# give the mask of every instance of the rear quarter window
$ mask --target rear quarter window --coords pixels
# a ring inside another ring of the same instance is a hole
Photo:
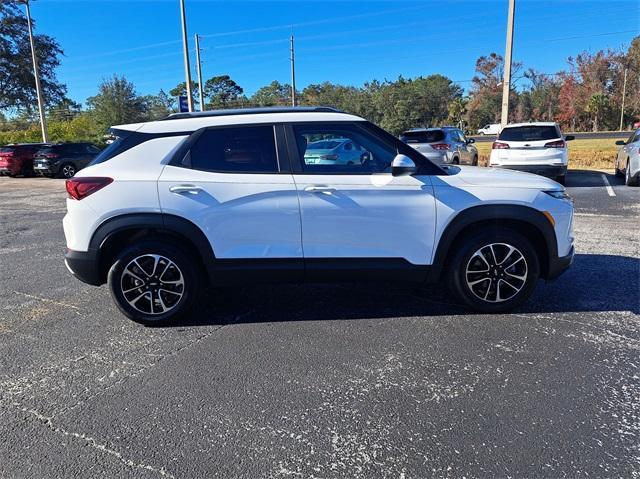
[[[533,126],[506,127],[501,131],[498,137],[498,140],[511,141],[532,141],[558,139],[562,137],[558,128],[552,125],[546,126]]]

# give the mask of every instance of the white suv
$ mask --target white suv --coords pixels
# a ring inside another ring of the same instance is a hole
[[[117,139],[89,166],[67,181],[68,212],[63,221],[68,250],[64,258],[71,273],[93,286],[108,283],[115,303],[128,318],[144,323],[167,322],[187,313],[204,286],[223,286],[253,282],[343,281],[385,279],[446,283],[465,303],[483,312],[503,312],[523,302],[531,293],[539,278],[554,279],[570,265],[573,256],[572,203],[561,186],[543,177],[515,172],[456,166],[441,168],[387,132],[361,118],[327,108],[313,107],[222,111],[172,115],[166,120],[113,127]],[[365,151],[358,162],[307,162],[305,153],[310,142],[333,139],[349,139]]]
[[[574,140],[574,136],[563,136],[558,125],[553,122],[533,122],[525,123],[510,124],[504,127],[492,145],[489,166],[512,169],[534,173],[555,178],[559,183],[564,184],[568,165],[568,153],[566,141]]]

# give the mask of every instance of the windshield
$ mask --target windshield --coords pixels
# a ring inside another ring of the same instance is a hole
[[[0,149],[0,153],[12,153],[14,151],[15,147],[1,147]]]
[[[547,140],[561,138],[561,134],[555,125],[541,126],[531,125],[533,126],[509,127],[505,127],[498,136],[498,140],[511,141],[530,141]]]
[[[441,141],[445,139],[445,135],[443,130],[429,130],[427,131],[408,131],[403,133],[400,138],[402,142],[409,143],[431,143]]]

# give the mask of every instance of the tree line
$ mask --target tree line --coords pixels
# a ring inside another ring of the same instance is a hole
[[[358,87],[325,82],[309,85],[296,93],[298,104],[331,106],[363,117],[396,134],[409,128],[455,124],[472,131],[486,124],[499,122],[502,96],[503,58],[494,52],[476,60],[475,74],[466,93],[459,84],[440,74],[380,81],[373,80]],[[510,93],[510,121],[546,120],[559,122],[565,131],[586,131],[613,130],[619,127],[625,72],[627,79],[623,125],[628,126],[640,117],[640,36],[634,38],[627,50],[608,50],[581,53],[567,60],[568,69],[553,74],[541,73],[516,61],[512,67],[513,84]],[[55,141],[102,141],[110,126],[159,119],[177,111],[178,96],[186,94],[186,83],[180,83],[167,92],[161,90],[155,95],[140,95],[133,84],[124,77],[115,75],[102,81],[95,95],[87,99],[84,106],[68,98],[66,86],[56,78],[55,69],[59,66],[62,49],[54,39],[46,35],[36,35],[35,39],[42,72],[42,79],[51,139]],[[0,143],[39,140],[34,82],[31,67],[26,22],[14,2],[2,2],[0,9]],[[249,95],[230,75],[216,75],[202,83],[202,92],[206,109],[291,105],[291,85],[275,80]],[[191,87],[197,108],[200,85],[194,81]]]

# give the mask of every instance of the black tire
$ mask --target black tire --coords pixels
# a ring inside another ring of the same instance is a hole
[[[615,171],[615,176],[618,177],[624,177],[623,172],[619,169],[618,165],[618,161],[616,160],[614,169]]]
[[[627,161],[625,169],[625,185],[630,186],[638,186],[638,177],[637,175],[633,177],[631,176],[630,165],[630,161],[628,158]]]
[[[60,167],[58,173],[58,175],[62,178],[68,179],[74,176],[77,171],[77,170],[76,166],[72,163],[68,162],[67,163],[63,163]]]
[[[491,227],[473,232],[462,241],[456,243],[454,253],[447,272],[447,282],[450,289],[460,300],[479,312],[488,313],[498,313],[511,310],[527,300],[536,286],[540,273],[538,255],[529,241],[521,234],[511,229]],[[490,249],[492,244],[497,262],[490,258],[482,261],[479,255],[484,256]],[[487,274],[474,273],[476,268],[481,269],[487,264]],[[520,256],[525,261],[519,260],[512,265],[510,263]],[[506,268],[500,261],[510,261]],[[508,247],[512,247],[516,250],[509,253]],[[524,280],[515,280],[517,276],[524,277]],[[501,291],[496,295],[496,284]],[[485,291],[487,299],[482,298]],[[486,281],[480,279],[487,276]],[[501,296],[506,297],[501,302]],[[490,263],[496,263],[493,267]]]
[[[564,186],[566,183],[566,174],[556,177],[555,181]]]
[[[121,312],[131,320],[146,325],[164,325],[175,322],[189,313],[198,295],[199,279],[193,259],[174,244],[157,241],[143,241],[129,247],[117,256],[108,273],[108,282],[112,298]],[[163,257],[158,262],[152,255]],[[182,286],[173,283],[182,280]],[[159,267],[164,269],[158,274]]]
[[[476,155],[475,154],[472,160],[472,166],[478,166],[478,156]]]
[[[459,159],[456,157],[454,157],[452,161],[452,164],[455,165],[459,165]]]

